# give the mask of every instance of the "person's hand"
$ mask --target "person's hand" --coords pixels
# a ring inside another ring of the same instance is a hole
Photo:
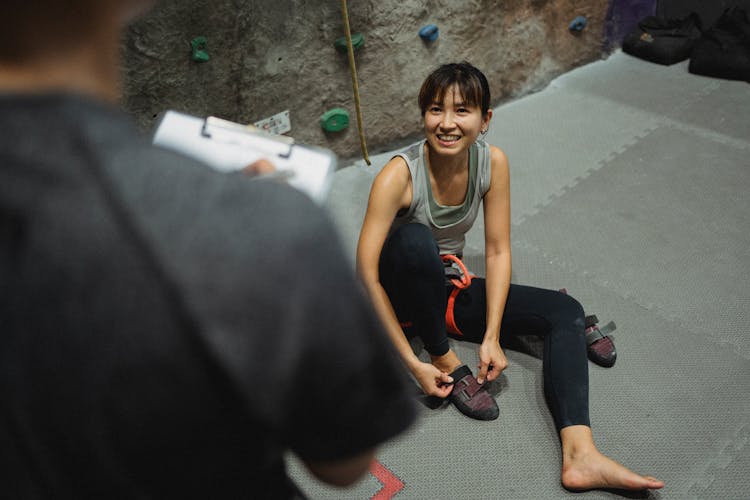
[[[499,344],[496,340],[482,342],[479,349],[479,356],[480,364],[478,365],[479,371],[477,378],[478,383],[483,384],[485,380],[490,381],[495,380],[508,365],[507,359]]]
[[[425,394],[442,398],[448,397],[453,389],[453,379],[447,373],[440,370],[432,364],[421,362],[411,371]]]
[[[276,169],[274,165],[268,160],[264,159],[260,159],[247,166],[242,169],[242,172],[252,176],[261,175],[265,175],[273,173]]]

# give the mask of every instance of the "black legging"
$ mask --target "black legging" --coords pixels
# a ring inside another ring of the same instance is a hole
[[[519,285],[511,284],[503,314],[501,334],[503,342],[515,336],[531,334],[544,337],[543,371],[545,395],[558,430],[571,425],[589,425],[588,398],[588,369],[584,331],[584,314],[582,306],[573,298],[560,292]],[[379,269],[380,281],[386,291],[400,321],[411,323],[410,332],[421,338],[427,351],[433,355],[444,355],[449,348],[445,316],[447,298],[453,287],[445,284],[444,266],[436,243],[429,228],[421,224],[411,223],[398,228],[387,238],[381,253]],[[482,342],[486,326],[486,300],[485,279],[473,278],[470,287],[461,291],[455,301],[454,314],[456,323],[463,335],[457,338],[476,343]]]

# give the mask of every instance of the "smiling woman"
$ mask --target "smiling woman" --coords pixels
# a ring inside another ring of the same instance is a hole
[[[663,483],[651,477],[638,475],[600,453],[594,444],[589,423],[588,377],[583,308],[575,299],[560,292],[510,283],[511,271],[509,169],[504,152],[480,139],[491,120],[489,87],[484,74],[469,63],[443,65],[427,77],[417,98],[423,115],[425,139],[393,158],[375,178],[357,249],[357,269],[402,360],[426,394],[447,399],[461,412],[472,419],[493,420],[499,417],[498,405],[483,383],[496,379],[509,364],[501,347],[501,329],[503,341],[519,335],[532,334],[544,337],[544,390],[561,439],[563,458],[561,479],[564,486],[573,490],[600,488],[645,489],[663,487]],[[461,263],[465,235],[476,219],[481,205],[484,216],[486,278],[471,277]],[[479,371],[476,378],[450,347],[449,336],[479,344]],[[419,336],[431,360],[423,363],[414,353],[406,337]]]
[[[425,135],[430,147],[431,156],[448,155],[461,153],[468,154],[468,149],[461,146],[465,144],[470,145],[477,141],[480,134],[486,131],[492,115],[491,111],[482,112],[478,106],[469,102],[461,93],[457,85],[453,85],[448,89],[443,98],[433,103],[424,114],[424,125]],[[467,158],[463,157],[459,159],[462,163]]]
[[[472,66],[466,63],[441,65],[430,77],[424,81],[418,95],[418,103],[423,116],[429,107],[435,103],[442,103],[446,93],[451,90],[457,90],[462,100],[468,105],[479,108],[483,116],[490,112],[491,95],[488,82],[483,73],[471,70]]]
[[[439,168],[428,168],[431,187],[430,193],[438,204],[455,206],[463,203],[472,185],[469,181],[469,175],[476,170],[466,168],[470,152],[470,146],[476,142],[480,135],[486,132],[492,116],[489,85],[484,75],[478,71],[472,71],[472,65],[464,64],[447,64],[439,68],[422,85],[418,99],[423,118],[425,138],[428,146],[425,150],[425,162],[430,167],[433,161],[443,165]]]

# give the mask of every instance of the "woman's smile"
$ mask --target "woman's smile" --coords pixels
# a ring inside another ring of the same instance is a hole
[[[424,113],[424,121],[425,131],[429,145],[436,153],[454,154],[466,151],[477,139],[489,120],[483,115],[479,106],[468,104],[457,87],[453,86],[445,92],[442,98],[442,102],[433,102]]]
[[[460,140],[461,137],[459,135],[455,135],[437,134],[437,138],[442,145],[448,147],[453,145]]]

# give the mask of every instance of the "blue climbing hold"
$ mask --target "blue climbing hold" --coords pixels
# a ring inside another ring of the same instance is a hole
[[[583,16],[578,16],[571,22],[568,28],[570,32],[579,32],[583,30],[587,25],[587,19]]]
[[[436,40],[439,35],[439,31],[438,27],[434,24],[429,24],[420,29],[419,34],[420,38],[421,38],[426,42],[432,42]]]

